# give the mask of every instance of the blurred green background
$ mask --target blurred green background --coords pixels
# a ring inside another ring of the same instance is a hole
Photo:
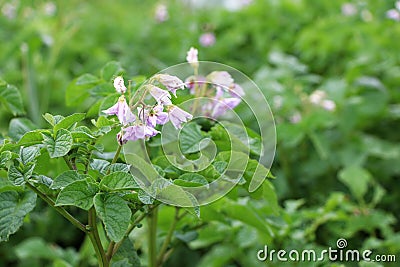
[[[400,261],[400,63],[400,21],[388,17],[388,11],[395,8],[395,1],[388,0],[350,1],[311,0],[153,1],[106,0],[90,1],[0,1],[0,77],[21,90],[27,117],[40,127],[46,125],[41,115],[46,112],[63,115],[89,110],[88,102],[78,105],[64,103],[66,88],[73,79],[85,73],[97,73],[109,61],[119,61],[129,76],[144,75],[148,77],[166,67],[185,61],[186,51],[192,46],[198,48],[200,60],[216,61],[235,67],[253,79],[266,96],[275,116],[278,140],[276,157],[272,169],[279,207],[274,204],[275,200],[265,196],[251,203],[265,228],[239,218],[242,210],[232,209],[237,218],[227,222],[208,220],[206,226],[195,231],[196,238],[183,237],[166,266],[282,266],[280,262],[260,263],[255,253],[266,244],[272,249],[322,249],[335,246],[337,238],[346,238],[352,249],[373,249],[375,254],[395,254]],[[95,261],[90,256],[90,244],[60,217],[44,205],[38,205],[19,232],[11,237],[9,242],[0,244],[0,266],[94,266]],[[0,105],[0,137],[7,134],[8,122],[14,115]],[[341,266],[336,263],[326,261],[317,263],[303,262],[285,263],[289,266]],[[345,266],[398,266],[394,263],[341,263]],[[167,208],[159,224],[166,229],[172,214]],[[138,233],[134,238],[139,252],[143,237]],[[263,229],[270,229],[271,233],[263,233]]]

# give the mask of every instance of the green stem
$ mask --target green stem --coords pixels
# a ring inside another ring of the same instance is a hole
[[[133,230],[148,214],[149,213],[143,213],[137,218],[136,218],[134,222],[130,225],[125,234],[123,239],[120,241],[116,243],[113,241],[111,241],[107,250],[107,258],[110,260],[115,253],[117,252],[119,248],[122,244],[125,238],[128,238],[129,235]]]
[[[86,233],[88,232],[84,224],[83,224],[72,215],[66,211],[63,207],[57,206],[55,206],[55,202],[50,198],[33,185],[28,182],[28,183],[25,184],[32,190],[42,199],[53,208],[80,230]]]
[[[149,247],[148,256],[148,266],[151,267],[156,267],[157,261],[156,245],[157,225],[157,221],[158,209],[156,208],[149,214],[148,219],[148,228],[149,226],[148,233],[148,249]]]
[[[173,220],[171,224],[166,237],[160,250],[159,255],[157,258],[157,266],[161,266],[164,262],[166,259],[166,253],[169,245],[171,241],[172,236],[178,222],[182,216],[179,216],[179,208],[176,207],[175,210],[175,215]]]
[[[93,246],[98,260],[99,266],[100,267],[108,267],[109,265],[109,261],[106,256],[105,252],[101,243],[97,226],[96,213],[95,209],[92,207],[89,211],[88,217],[88,221],[89,227],[90,230],[88,234]]]

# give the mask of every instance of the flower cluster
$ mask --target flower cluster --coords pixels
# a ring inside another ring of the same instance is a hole
[[[116,104],[102,112],[107,115],[116,115],[121,125],[121,130],[117,135],[117,139],[120,145],[124,144],[128,141],[135,141],[139,139],[146,139],[155,136],[160,132],[154,128],[158,125],[163,125],[169,121],[178,129],[181,128],[183,123],[194,118],[191,114],[172,104],[171,99],[171,92],[176,98],[176,91],[179,89],[185,89],[184,84],[178,77],[165,74],[157,74],[150,81],[160,84],[167,89],[165,90],[153,84],[149,84],[145,85],[145,92],[140,100],[133,106],[129,106],[124,95],[127,89],[121,76],[116,77],[113,84],[116,91],[121,94]],[[148,105],[144,103],[144,98],[148,93],[156,100],[156,104],[152,105]],[[137,115],[131,111],[137,106]]]
[[[241,103],[241,97],[245,94],[241,86],[237,84],[229,73],[225,71],[214,71],[205,76],[195,75],[188,77],[185,81],[186,87],[190,88],[190,93],[198,97],[205,97],[210,99],[206,104],[202,106],[202,111],[203,115],[208,116],[212,118],[216,118],[222,115],[227,111],[232,109]],[[197,59],[198,50],[192,47],[188,52],[186,60],[196,69],[198,66],[198,57]]]
[[[333,111],[336,109],[336,105],[334,101],[327,99],[326,98],[326,93],[323,91],[319,90],[315,90],[309,97],[309,101],[313,104],[321,107],[328,111]]]

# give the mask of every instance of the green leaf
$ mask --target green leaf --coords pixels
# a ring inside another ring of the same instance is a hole
[[[100,183],[100,187],[103,188],[103,187],[107,189],[108,190],[123,190],[139,188],[139,186],[132,175],[129,173],[118,171],[117,171],[103,177]]]
[[[17,231],[23,223],[24,217],[35,207],[36,201],[36,195],[34,192],[30,191],[19,193],[12,191],[9,191],[0,193],[0,242],[8,240],[9,236]]]
[[[10,121],[8,134],[12,139],[16,141],[20,140],[23,135],[28,132],[36,129],[37,128],[29,119],[25,118],[15,118]]]
[[[65,187],[74,182],[82,180],[86,177],[85,176],[81,176],[77,171],[73,170],[69,170],[62,173],[54,179],[52,184],[51,187],[53,189],[59,189]]]
[[[208,185],[208,182],[206,178],[205,180],[205,177],[199,174],[193,173],[186,173],[182,175],[181,174],[178,179],[174,180],[174,184],[181,186],[188,187],[196,187],[204,185]]]
[[[120,63],[115,61],[110,61],[112,62],[108,62],[101,70],[101,75],[102,79],[108,82],[109,81],[111,81],[114,76],[118,76],[122,74],[124,71],[124,69],[122,68]]]
[[[61,157],[67,154],[70,150],[72,146],[73,139],[71,134],[68,130],[64,129],[61,129],[56,132],[56,135],[54,139],[51,137],[47,135],[43,134],[44,141],[43,142],[46,146],[48,151],[51,158]]]
[[[103,97],[107,96],[116,92],[116,90],[111,83],[107,82],[108,83],[103,83],[98,85],[90,90],[90,94],[93,96],[98,96]]]
[[[116,163],[109,165],[106,167],[106,171],[109,171],[110,173],[119,172],[129,172],[129,165],[122,163]]]
[[[90,95],[88,91],[89,89],[94,87],[95,86],[100,82],[99,78],[91,74],[83,74],[83,75],[72,81],[68,86],[66,90],[66,102],[68,106],[76,106],[81,104],[86,98],[90,96]]]
[[[93,204],[93,198],[98,191],[98,187],[94,184],[88,182],[84,180],[80,180],[82,181],[77,181],[72,183],[68,185],[63,189],[62,189],[57,198],[56,202],[56,206],[69,205],[77,206],[85,210],[89,210]]]
[[[205,148],[209,143],[207,140],[209,140],[209,139],[203,136],[201,130],[201,126],[193,122],[189,123],[187,123],[182,129],[179,134],[179,138],[180,146],[182,153],[186,154],[191,153],[195,153]]]
[[[0,155],[0,169],[3,168],[7,168],[6,163],[7,165],[7,162],[11,160],[12,156],[11,152],[9,151],[3,151]]]
[[[140,259],[132,242],[129,238],[125,238],[122,243],[121,245],[115,254],[112,258],[111,265],[113,267],[141,267],[140,260]]]
[[[98,215],[102,220],[105,226],[106,233],[111,240],[115,242],[122,240],[129,226],[130,221],[131,217],[131,211],[126,201],[119,196],[115,194],[108,194],[98,193],[94,198],[94,205]]]
[[[21,96],[20,93],[16,87],[5,83],[6,82],[2,82],[1,84],[0,82],[0,101],[14,116],[19,115],[25,114]]]
[[[371,175],[368,171],[361,167],[357,166],[351,166],[344,169],[342,169],[339,173],[339,180],[345,184],[350,190],[355,197],[359,200],[361,200],[367,191],[369,182],[373,179]]]
[[[53,115],[49,113],[44,113],[46,114],[42,115],[45,120],[52,126],[54,126],[56,123],[55,119]]]
[[[155,196],[155,198],[163,202],[174,205],[184,207],[193,207],[198,206],[197,201],[194,196],[189,193],[185,191],[180,187],[174,184],[172,184],[167,180],[163,178],[159,178],[152,183],[151,189]]]
[[[141,190],[138,190],[138,198],[143,204],[148,205],[153,204],[154,202],[154,198],[147,193],[143,190],[139,189]]]
[[[67,129],[77,122],[79,122],[84,119],[86,114],[84,113],[75,113],[63,119],[54,126],[54,131],[56,132],[60,129]]]
[[[33,146],[29,147],[21,147],[20,150],[19,156],[22,164],[25,165],[34,161],[40,154],[40,148],[36,146]]]
[[[35,131],[30,131],[24,134],[19,140],[17,144],[20,146],[29,146],[37,144],[41,144],[43,140],[43,136],[42,135],[41,130],[33,130]]]
[[[32,166],[27,167],[27,169],[22,171],[13,165],[11,165],[8,172],[8,178],[14,185],[19,186],[24,185],[27,179],[28,180],[31,176],[35,165],[30,165]]]
[[[103,174],[105,174],[107,170],[105,169],[111,164],[108,161],[100,159],[93,159],[90,163],[90,167],[94,170],[96,170]]]

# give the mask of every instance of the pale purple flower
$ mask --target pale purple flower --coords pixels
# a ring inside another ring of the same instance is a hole
[[[15,4],[11,3],[5,3],[2,8],[1,11],[4,16],[8,19],[11,20],[15,18],[16,16],[17,6]]]
[[[53,2],[47,2],[44,6],[44,10],[45,14],[49,16],[53,16],[56,12],[57,11],[57,7],[55,3]]]
[[[386,17],[393,20],[398,21],[400,21],[400,12],[398,10],[394,9],[391,9],[386,12]]]
[[[225,89],[229,89],[232,85],[234,81],[230,74],[228,72],[224,71],[212,71],[207,77],[207,79],[211,81],[211,83],[218,87],[222,87]]]
[[[143,139],[147,138],[152,137],[158,134],[160,132],[153,128],[146,125],[140,124],[136,125],[130,126],[123,130],[124,133],[122,137],[122,143],[128,141],[128,140],[133,141],[135,141],[139,139]]]
[[[224,114],[227,110],[231,110],[237,106],[241,101],[239,98],[222,98],[222,99],[214,101],[213,110],[212,108],[211,116],[212,118],[216,118]]]
[[[145,121],[146,121],[146,125],[150,126],[154,128],[157,124],[164,125],[169,120],[168,115],[168,113],[163,111],[163,106],[159,105],[155,105],[151,110],[145,109],[146,110],[140,109],[139,112],[139,117],[143,116]]]
[[[322,106],[325,110],[330,111],[334,111],[336,109],[336,105],[334,101],[330,100],[323,100],[321,104],[321,108]]]
[[[118,93],[124,94],[125,93],[127,89],[125,85],[124,84],[124,80],[122,76],[119,76],[115,78],[113,83],[114,87]]]
[[[166,5],[161,3],[157,5],[155,9],[155,13],[154,16],[156,21],[160,23],[167,21],[169,18],[169,13]]]
[[[135,119],[136,119],[134,115],[131,111],[125,99],[124,95],[123,95],[121,96],[120,96],[117,103],[108,109],[107,110],[103,110],[102,112],[108,115],[116,115],[122,125],[126,125],[130,123],[135,121]]]
[[[159,74],[155,75],[154,79],[157,80],[162,84],[176,97],[176,91],[179,89],[184,89],[185,84],[178,77],[166,74]]]
[[[296,124],[298,124],[302,119],[302,117],[300,113],[296,111],[295,113],[291,115],[289,119],[291,123]]]
[[[189,51],[188,50],[186,59],[188,63],[190,63],[193,68],[197,68],[199,64],[198,61],[198,50],[192,47],[191,47]]]
[[[182,128],[182,123],[186,122],[192,119],[193,117],[192,115],[178,107],[174,105],[168,107],[168,111],[169,119],[175,128],[178,129]]]
[[[149,85],[150,87],[149,91],[150,93],[157,102],[158,104],[163,105],[170,105],[172,104],[171,100],[171,96],[168,91],[162,89],[153,85]]]
[[[207,32],[209,33],[207,33],[202,34],[199,38],[199,42],[203,47],[207,47],[212,46],[214,45],[216,41],[216,37],[215,37],[214,33]]]
[[[243,88],[239,85],[235,83],[233,83],[229,88],[229,93],[234,97],[241,97],[245,95]]]
[[[351,3],[344,3],[341,7],[341,11],[344,16],[352,16],[356,14],[357,13],[357,9],[355,5]]]
[[[195,94],[196,83],[198,87],[199,87],[203,85],[207,82],[206,77],[202,76],[195,76],[194,75],[187,77],[185,81],[185,85],[188,89],[189,88],[191,94]]]

